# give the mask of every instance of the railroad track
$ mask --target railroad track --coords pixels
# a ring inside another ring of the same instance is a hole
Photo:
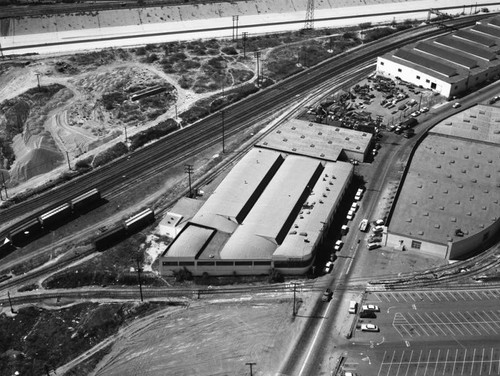
[[[5,236],[10,227],[16,226],[12,222],[19,218],[26,220],[35,217],[37,213],[96,187],[105,195],[116,187],[123,184],[132,177],[140,179],[156,168],[168,168],[196,155],[196,151],[221,141],[221,126],[219,113],[215,113],[179,131],[133,153],[131,158],[122,158],[110,163],[50,191],[1,211],[0,216],[3,225],[0,236]],[[411,32],[403,32],[396,37],[386,38],[364,47],[330,59],[276,84],[225,109],[225,127],[228,136],[252,125],[255,119],[279,109],[283,104],[289,102],[320,85],[327,79],[341,74],[345,71],[374,59],[378,56],[403,45],[443,33],[443,31],[432,26],[427,26]],[[471,25],[484,16],[475,16],[470,18],[450,21],[456,28]],[[12,226],[4,226],[8,222]]]

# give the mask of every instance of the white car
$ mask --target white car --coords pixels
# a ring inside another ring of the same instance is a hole
[[[381,247],[381,244],[379,243],[367,243],[367,249],[370,250],[376,249]]]
[[[454,103],[452,107],[454,108],[458,108],[462,106],[461,105],[459,102],[455,102],[457,103]]]
[[[379,225],[372,228],[373,233],[379,233],[383,232],[384,228],[384,226],[381,226]]]
[[[379,219],[375,221],[375,225],[378,226],[383,226],[385,224],[384,221],[385,220]]]
[[[429,110],[429,108],[427,107],[422,107],[420,111],[422,113],[428,112]]]
[[[361,324],[361,330],[363,331],[378,332],[379,330],[378,326],[374,324]]]
[[[348,219],[346,220],[352,220],[354,218],[355,212],[353,210],[349,210],[349,211],[346,218]]]
[[[351,210],[355,212],[356,212],[359,207],[359,204],[357,202],[353,202],[355,203],[352,203],[350,211]]]
[[[369,304],[368,305],[364,305],[362,306],[362,310],[365,311],[379,312],[380,310],[378,306],[377,305]]]
[[[342,247],[344,243],[342,240],[337,240],[334,246],[334,251],[336,252],[340,251],[340,250]]]
[[[333,263],[332,261],[328,261],[325,266],[324,271],[324,273],[330,273],[333,267]]]

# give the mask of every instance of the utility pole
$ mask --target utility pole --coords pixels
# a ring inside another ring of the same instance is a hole
[[[126,125],[124,125],[124,129],[125,143],[127,143],[127,138],[128,140],[127,133],[127,129]]]
[[[12,314],[18,313],[13,309],[11,298],[10,295],[10,291],[8,291],[8,298],[11,311]]]
[[[242,35],[243,46],[244,58],[246,58],[246,42],[248,38],[248,32],[243,32]]]
[[[178,118],[178,111],[177,104],[173,105],[175,106],[175,117],[177,121]]]
[[[188,174],[189,184],[189,196],[191,199],[192,195],[191,176],[191,175],[193,172],[193,165],[189,164],[186,164],[185,167],[184,171]]]
[[[232,39],[237,42],[238,38],[238,22],[239,16],[237,15],[233,15],[232,17],[233,23],[233,27],[232,31],[233,31]]]
[[[0,57],[4,58],[4,57],[1,45],[0,43]]]
[[[70,160],[68,151],[66,150],[67,161],[69,170],[71,170]]]
[[[222,131],[222,152],[225,153],[225,111],[223,110],[220,111],[221,115]]]
[[[294,295],[293,293],[293,311],[292,313],[294,318],[296,315],[296,283],[293,283],[294,290],[293,291]]]
[[[257,365],[256,364],[255,362],[248,362],[244,364],[248,365],[250,368],[250,376],[253,376],[253,365]]]
[[[139,253],[136,258],[137,264],[138,278],[140,293],[140,298],[142,303],[143,301],[143,297],[142,286],[141,277],[140,272],[141,274],[141,269],[139,261]]]
[[[37,77],[38,88],[39,92],[41,88],[40,83],[40,77],[41,73],[35,73]]]
[[[5,195],[7,199],[8,197],[7,188],[6,186],[5,177],[3,173],[1,173],[3,182],[3,187],[5,191]]]
[[[259,51],[255,51],[254,54],[255,59],[256,57],[256,61],[257,79],[257,84],[260,88],[260,66],[259,62],[261,54],[261,52]]]

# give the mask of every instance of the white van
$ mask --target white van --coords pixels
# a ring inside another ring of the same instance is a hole
[[[368,223],[368,219],[364,219],[360,222],[359,226],[359,230],[363,232],[365,232],[367,229]]]
[[[350,301],[349,309],[349,313],[352,314],[356,314],[357,310],[357,306],[358,304],[357,302],[352,300],[353,301]]]

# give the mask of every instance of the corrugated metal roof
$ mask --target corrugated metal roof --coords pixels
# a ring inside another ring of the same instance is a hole
[[[469,69],[474,68],[478,66],[477,62],[473,59],[469,58],[458,52],[453,51],[449,49],[446,49],[439,45],[437,45],[431,42],[421,42],[416,45],[415,49],[429,54],[438,57],[456,64]]]
[[[486,48],[483,48],[474,43],[467,42],[462,39],[451,36],[445,36],[436,39],[435,42],[443,45],[471,55],[485,60],[490,61],[496,59],[496,54],[492,52]]]
[[[456,69],[445,64],[439,62],[432,59],[413,52],[402,49],[398,49],[393,55],[398,58],[423,67],[433,71],[444,76],[449,77],[454,76],[458,74]]]
[[[496,43],[494,39],[488,37],[478,33],[468,30],[457,30],[454,35],[459,38],[464,39],[468,41],[476,43],[486,47],[491,48],[496,45]]]
[[[500,18],[498,17],[494,17],[485,21],[487,24],[492,25],[496,27],[500,27]]]

